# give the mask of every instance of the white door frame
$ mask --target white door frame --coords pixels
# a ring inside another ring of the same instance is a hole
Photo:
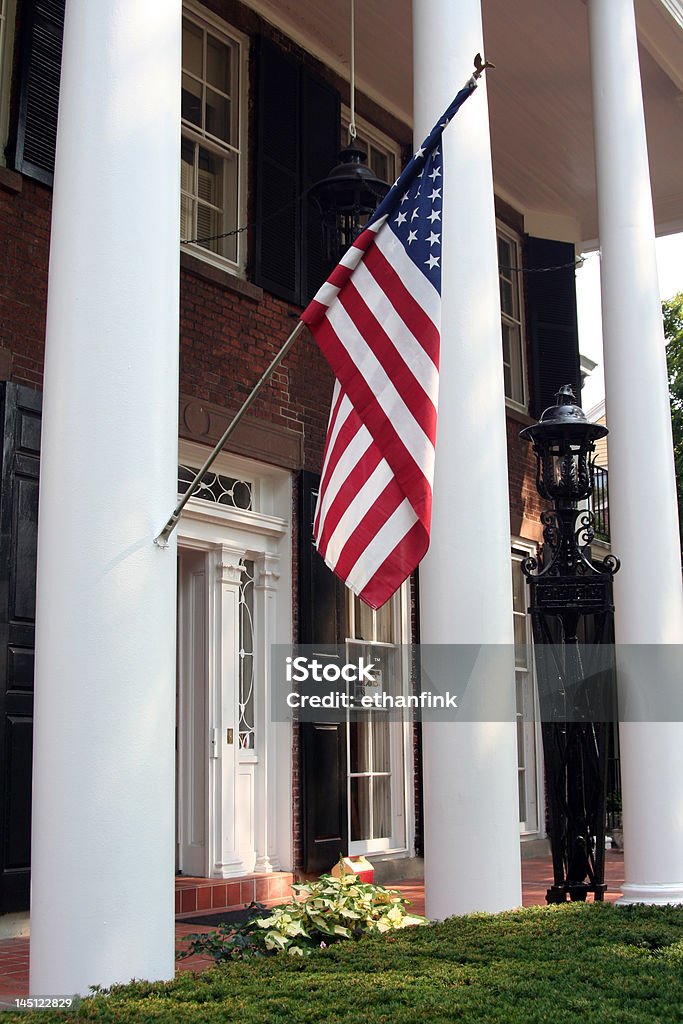
[[[254,510],[245,510],[195,497],[189,500],[178,525],[178,548],[204,552],[206,568],[207,652],[206,748],[203,756],[207,758],[205,870],[206,877],[236,877],[246,873],[291,868],[293,856],[291,724],[273,722],[270,704],[271,645],[290,643],[292,632],[291,601],[291,535],[292,477],[288,471],[222,453],[212,471],[228,478],[250,481]],[[239,677],[240,667],[239,605],[245,559],[254,562],[254,746],[245,750],[240,745]],[[184,465],[200,466],[206,454],[203,446],[181,441],[179,462]],[[187,793],[181,783],[178,804],[179,828],[188,820]],[[189,756],[184,737],[186,732],[181,721],[178,733],[180,770]],[[180,709],[185,707],[181,692]]]

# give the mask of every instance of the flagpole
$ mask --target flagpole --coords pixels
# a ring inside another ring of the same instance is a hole
[[[288,353],[306,326],[301,319],[291,333],[230,422],[219,440],[198,471],[159,534],[153,542],[159,546],[165,547],[171,534],[179,521],[180,515],[185,506],[197,490],[205,473],[210,469],[223,447],[255,400],[263,387]]]

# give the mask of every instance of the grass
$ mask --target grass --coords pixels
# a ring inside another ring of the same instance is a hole
[[[560,1024],[569,1023],[668,1024],[683,1020],[683,909],[654,907],[616,908],[607,904],[569,904],[545,908],[534,908],[497,915],[475,915],[356,942],[344,942],[303,959],[284,956],[229,963],[197,975],[182,974],[173,982],[122,986],[84,1001],[76,1014],[35,1011],[41,1021],[156,1022],[168,1023],[234,1021],[243,1024],[410,1024],[414,1022],[473,1024]],[[3,1023],[26,1017],[6,1012]]]

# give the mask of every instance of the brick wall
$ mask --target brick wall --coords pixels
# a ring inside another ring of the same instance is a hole
[[[3,353],[3,376],[34,388],[42,388],[51,202],[51,190],[0,167],[0,349]]]

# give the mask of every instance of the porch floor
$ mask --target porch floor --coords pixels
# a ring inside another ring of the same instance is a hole
[[[176,878],[176,948],[180,950],[186,946],[186,936],[206,929],[199,925],[184,922],[182,918],[205,911],[210,912],[225,908],[238,908],[255,899],[268,905],[275,905],[286,900],[293,877],[290,873],[279,872],[268,875],[252,875],[232,881],[223,881],[183,877]],[[13,1004],[12,999],[28,995],[29,938],[0,939],[0,1008]],[[522,889],[524,906],[545,905],[546,890],[552,882],[552,863],[550,857],[522,860]],[[607,851],[605,857],[605,879],[608,885],[607,900],[613,903],[620,895],[620,888],[623,882],[623,854],[615,851]],[[399,889],[411,902],[411,909],[418,914],[424,914],[424,883],[421,878],[391,884],[391,888]],[[207,957],[195,956],[179,962],[176,971],[200,971],[213,964]]]

